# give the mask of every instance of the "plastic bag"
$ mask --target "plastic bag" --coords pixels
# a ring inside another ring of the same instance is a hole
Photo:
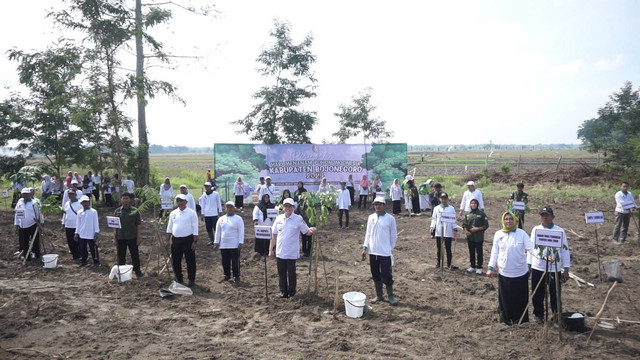
[[[614,259],[616,260],[611,260],[603,261],[602,264],[606,273],[608,281],[614,281],[623,282],[621,272],[620,260]]]
[[[174,294],[183,295],[193,295],[193,294],[192,290],[188,287],[179,283],[174,280],[170,286],[168,288],[169,291]]]

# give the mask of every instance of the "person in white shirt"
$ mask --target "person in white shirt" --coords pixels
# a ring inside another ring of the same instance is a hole
[[[93,175],[91,171],[89,171],[88,174],[94,186],[93,191],[93,195],[96,201],[99,201],[100,197],[101,181],[102,180],[100,175],[96,174],[97,175]]]
[[[336,205],[339,210],[338,219],[339,217],[339,225],[341,229],[343,229],[343,225],[342,219],[344,213],[346,216],[345,228],[348,229],[349,227],[349,208],[351,205],[351,197],[349,192],[346,188],[346,182],[342,181],[341,184],[341,188],[338,192],[336,200]]]
[[[327,181],[325,177],[324,176],[321,180],[321,181],[318,188],[317,193],[325,192],[329,190]]]
[[[621,190],[615,194],[616,207],[615,208],[616,219],[613,234],[613,243],[617,245],[625,242],[626,240],[632,210],[636,209],[636,204],[632,193],[628,191],[629,185],[627,181],[621,183]]]
[[[467,184],[468,189],[463,194],[459,210],[459,215],[462,216],[466,212],[471,211],[470,202],[472,199],[476,199],[478,201],[480,210],[484,211],[485,207],[484,206],[483,197],[481,192],[475,188],[475,182],[470,180]]]
[[[531,289],[536,289],[532,296],[533,311],[536,322],[542,324],[544,321],[545,308],[544,303],[547,285],[545,282],[549,281],[548,285],[551,302],[551,309],[554,315],[562,313],[562,308],[558,309],[556,293],[556,276],[562,278],[565,282],[569,279],[570,261],[570,254],[568,243],[567,236],[563,228],[555,225],[553,221],[555,217],[551,207],[545,206],[539,212],[541,224],[534,227],[531,232],[531,240],[535,243],[536,235],[538,231],[547,229],[557,231],[561,237],[561,247],[556,249],[536,245],[533,252],[529,252],[527,258],[527,263],[531,270]],[[563,269],[562,274],[556,266],[556,262]],[[561,293],[561,282],[558,281],[559,287],[558,289]],[[543,282],[538,286],[539,281]]]
[[[132,175],[130,174],[128,174],[126,179],[122,180],[121,182],[122,186],[126,187],[126,191],[124,192],[127,192],[131,194],[134,194],[135,183],[134,182],[132,179]]]
[[[355,184],[352,173],[350,174],[346,183],[347,188],[350,194],[351,205],[352,204],[353,205],[355,201],[354,194],[355,196]]]
[[[528,285],[529,270],[527,264],[527,254],[534,250],[534,245],[525,231],[517,227],[518,222],[517,216],[506,211],[502,217],[503,228],[495,233],[488,267],[487,276],[493,277],[497,266],[498,274],[498,288],[499,310],[501,321],[508,325],[517,324],[523,315],[522,322],[529,322],[527,307],[529,290]]]
[[[280,298],[289,298],[294,296],[296,292],[297,279],[296,274],[296,261],[299,257],[300,248],[299,237],[301,233],[308,235],[313,235],[317,232],[315,227],[308,227],[301,216],[293,213],[294,209],[294,203],[293,199],[286,199],[284,202],[284,214],[278,215],[275,220],[272,226],[272,238],[269,247],[269,254],[270,258],[276,257],[279,279]]]
[[[264,194],[268,194],[272,200],[275,200],[274,195],[275,190],[275,186],[271,183],[271,179],[270,175],[265,177],[266,183],[260,187],[259,198],[261,200]]]
[[[265,181],[264,177],[260,177],[259,180],[260,183],[256,185],[255,192],[259,193],[258,194],[258,196],[261,192],[261,187],[264,186],[265,182]],[[261,199],[261,197],[258,198]]]
[[[53,184],[49,175],[45,175],[43,176],[43,180],[41,183],[41,193],[42,199],[46,199],[52,194]]]
[[[165,177],[164,181],[159,190],[159,195],[161,203],[161,209],[158,217],[161,218],[167,215],[170,211],[166,210],[172,210],[173,206],[174,190],[171,184],[169,177]]]
[[[447,213],[455,218],[456,214],[454,207],[448,204],[448,194],[441,192],[439,197],[440,199],[440,204],[433,209],[432,218],[430,229],[431,235],[436,237],[437,254],[438,258],[436,267],[439,268],[443,263],[441,262],[442,256],[442,240],[444,237],[444,245],[446,250],[447,262],[447,268],[451,269],[452,255],[451,247],[452,239],[457,231],[457,227],[455,223],[450,223],[442,221],[442,213]]]
[[[183,255],[187,265],[188,286],[192,288],[195,284],[196,268],[196,258],[195,251],[197,246],[198,236],[198,218],[195,211],[187,207],[187,197],[183,194],[178,194],[175,198],[178,208],[174,210],[170,213],[166,233],[165,247],[169,245],[171,239],[171,251],[174,274],[177,282],[183,283],[182,262]]]
[[[81,254],[78,242],[75,239],[75,232],[77,225],[77,216],[79,211],[83,209],[83,207],[80,203],[78,198],[76,192],[69,188],[68,193],[69,200],[65,205],[63,211],[64,211],[62,219],[62,228],[65,232],[69,249],[74,261],[81,259]]]
[[[73,190],[76,194],[76,198],[79,199],[82,195],[82,190],[81,192],[78,188],[78,184],[79,185],[77,180],[74,179],[70,181],[71,187],[66,191],[64,193],[62,201],[62,206],[64,209],[65,204],[69,201],[68,190]]]
[[[273,223],[272,218],[268,217],[268,209],[275,209],[275,204],[270,201],[270,196],[267,194],[265,194],[258,204],[254,207],[253,216],[253,220],[254,226],[272,226]],[[268,248],[270,239],[260,239],[256,238],[254,248],[255,252],[263,256],[268,255]]]
[[[397,229],[395,217],[387,215],[385,211],[386,204],[384,197],[376,197],[373,203],[376,212],[368,217],[362,254],[362,262],[366,259],[367,253],[369,254],[370,268],[376,291],[376,297],[371,300],[372,304],[384,300],[383,293],[383,283],[386,287],[389,304],[396,306],[398,302],[393,293],[392,260],[392,252],[395,247],[397,239]]]
[[[187,186],[185,184],[181,184],[179,189],[181,194],[185,195],[185,197],[187,201],[187,207],[195,212],[196,211],[196,207],[195,200],[193,196],[189,191]]]
[[[243,208],[244,196],[245,195],[244,184],[241,178],[239,176],[234,184],[235,206],[235,207],[241,209]]]
[[[400,187],[398,179],[394,179],[393,183],[390,189],[390,193],[393,206],[393,210],[392,211],[394,215],[401,214],[401,210],[402,188]]]
[[[94,186],[90,176],[91,175],[85,174],[83,178],[82,185],[82,191],[83,195],[87,195],[90,198],[93,193]]]
[[[223,212],[220,195],[217,192],[213,190],[213,185],[209,182],[204,182],[205,191],[198,200],[201,207],[201,213],[204,219],[206,229],[209,239],[209,244],[214,246],[214,231],[216,228],[219,214]]]
[[[21,259],[25,258],[29,259],[34,258],[39,258],[41,254],[40,249],[40,232],[36,233],[38,223],[44,223],[44,218],[40,210],[40,203],[38,199],[34,198],[31,188],[23,187],[20,191],[22,197],[17,202],[15,206],[14,225],[18,235],[19,245],[19,255]],[[30,240],[36,234],[32,245],[31,252],[29,252]]]
[[[226,214],[220,217],[217,223],[215,237],[214,250],[220,249],[221,254],[224,277],[223,281],[229,281],[232,270],[233,272],[234,281],[237,285],[240,281],[240,271],[239,256],[244,243],[244,223],[242,217],[235,214],[235,207],[233,202],[229,201],[225,205]]]
[[[81,262],[80,267],[88,266],[88,258],[87,245],[89,245],[94,265],[96,267],[100,266],[98,247],[96,243],[96,239],[99,233],[99,225],[98,214],[96,210],[90,207],[90,198],[84,194],[80,199],[80,202],[83,208],[78,212],[74,240],[78,242],[81,253]]]

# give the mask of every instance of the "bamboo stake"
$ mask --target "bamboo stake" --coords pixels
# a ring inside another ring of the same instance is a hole
[[[36,230],[33,235],[30,241],[30,245],[27,252],[26,253],[23,260],[23,265],[26,265],[26,262],[31,253],[35,239],[38,233],[39,229],[40,228],[36,227]]]
[[[328,281],[328,275],[326,269],[326,265],[323,253],[320,244],[318,244],[320,255],[322,259],[323,268],[326,286],[327,292],[327,299],[331,298],[330,297],[330,292]]]
[[[338,299],[339,290],[339,286],[338,288],[339,282],[340,271],[339,268],[336,276],[335,289],[334,301],[333,308],[333,318],[335,319],[337,315],[337,310],[339,298]]]
[[[558,270],[558,263],[557,256],[554,257],[555,269],[555,273],[554,275],[556,291],[556,296],[557,308],[555,313],[557,324],[558,322],[558,328],[559,340],[562,341],[562,323],[561,319],[562,311],[561,295],[560,290],[560,281],[559,277],[560,273]]]
[[[531,293],[528,298],[528,302],[527,306],[521,316],[519,320],[518,325],[520,325],[521,324],[525,314],[528,313],[528,309],[532,301],[533,294],[535,294],[535,293],[542,282],[543,279],[545,279],[545,275],[547,274],[546,269],[545,272],[543,274],[540,278],[535,288]]]
[[[610,288],[607,293],[604,301],[599,311],[596,316],[595,323],[586,343],[588,345],[591,338],[591,337],[596,329],[602,313],[605,307],[610,294],[615,287],[618,283],[619,282],[615,281]]]
[[[601,266],[599,250],[599,245],[598,234],[597,229],[598,231],[598,225],[596,222],[595,233],[596,243],[596,247],[597,259],[599,276],[599,280],[602,281]]]
[[[265,300],[267,304],[269,302],[268,291],[268,285],[267,266],[266,255],[267,254],[263,255],[265,280]]]
[[[601,318],[598,320],[607,321],[615,321],[619,323],[625,323],[636,324],[640,324],[640,321],[623,320],[618,317],[614,318]]]
[[[316,246],[315,256],[314,263],[315,261],[314,270],[314,294],[317,294],[318,286],[318,278],[317,276],[318,270],[319,250],[318,252],[319,244],[319,239],[316,239],[316,241],[315,248]]]

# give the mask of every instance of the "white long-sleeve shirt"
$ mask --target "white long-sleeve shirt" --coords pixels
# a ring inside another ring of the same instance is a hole
[[[244,187],[243,183],[237,182],[237,180],[234,184],[234,195],[239,196],[244,196]]]
[[[163,199],[166,204],[172,204],[174,199],[174,190],[172,186],[170,184],[169,189],[165,189],[164,184],[160,185],[159,195],[162,201]]]
[[[175,237],[186,237],[191,235],[198,236],[198,218],[196,212],[187,207],[181,211],[179,207],[170,213],[166,233],[170,233]]]
[[[562,241],[563,247],[558,249],[557,248],[558,259],[558,263],[562,268],[569,269],[570,267],[570,254],[567,236],[564,229],[554,224],[550,228],[546,228],[541,224],[534,227],[531,232],[531,240],[535,245],[536,234],[536,230],[545,229],[559,231],[562,233]],[[545,271],[547,264],[547,251],[543,249],[540,255],[541,247],[535,246],[534,251],[527,254],[527,263],[531,265],[532,268],[540,271]],[[555,261],[549,261],[549,272],[556,272]],[[552,259],[555,258],[555,249],[551,249],[549,255]]]
[[[253,212],[253,216],[252,218],[255,222],[257,219],[259,227],[260,226],[271,226],[273,223],[272,218],[267,217],[265,221],[264,219],[264,215],[263,213],[258,206],[255,206]]]
[[[68,192],[66,191],[64,191],[62,203],[63,209],[65,205],[69,200]],[[82,196],[83,195],[81,191],[80,190],[76,190],[76,199],[80,199]]]
[[[20,198],[15,206],[15,210],[24,210],[24,216],[18,218],[18,212],[15,213],[14,218],[14,226],[18,226],[22,228],[28,228],[36,224],[37,220],[43,223],[44,219],[40,211],[40,203],[38,199],[32,199],[26,203],[24,202],[24,198]]]
[[[98,214],[96,210],[91,208],[86,209],[82,209],[78,212],[75,232],[79,237],[83,239],[94,239],[99,232],[99,225]]]
[[[470,205],[470,201],[475,198],[478,202],[478,208],[484,211],[484,205],[482,193],[476,188],[473,192],[466,190],[463,194],[459,209],[462,211],[463,209],[466,213],[471,211]]]
[[[391,186],[391,197],[392,201],[397,201],[401,200],[402,196],[402,190],[400,186],[395,184]]]
[[[192,194],[191,193],[187,193],[185,196],[187,201],[187,208],[192,209],[190,210],[196,211],[196,207],[195,200]]]
[[[199,199],[199,203],[201,207],[201,214],[206,217],[210,217],[217,216],[223,212],[220,196],[216,191],[213,191],[209,194],[203,193]]]
[[[376,212],[368,217],[363,247],[367,247],[369,254],[381,256],[391,256],[397,240],[397,230],[396,221],[394,217],[385,213],[386,214],[379,216]]]
[[[238,248],[238,246],[244,244],[244,223],[242,217],[235,215],[229,216],[228,214],[220,217],[216,225],[216,228],[214,244],[219,245],[220,249],[233,249]]]
[[[489,266],[493,268],[497,267],[498,272],[503,276],[511,278],[519,277],[524,275],[528,272],[527,259],[527,253],[533,251],[534,245],[525,231],[521,229],[516,229],[515,231],[507,233],[500,230],[495,233],[490,257]]]
[[[258,199],[263,199],[263,196],[264,194],[268,194],[269,195],[271,200],[274,201],[274,195],[275,187],[273,184],[269,185],[267,185],[266,183],[260,187],[260,190]]]
[[[430,225],[430,229],[435,229],[435,236],[442,237],[442,230],[444,226],[444,237],[452,238],[454,229],[456,229],[456,224],[452,223],[448,223],[442,222],[441,217],[442,212],[451,213],[454,217],[456,214],[455,208],[448,204],[446,208],[440,204],[433,209],[432,216],[432,220]]]
[[[64,212],[61,223],[67,228],[76,228],[77,224],[77,215],[83,208],[80,202],[76,200],[77,201],[71,202],[67,202],[64,207]]]
[[[349,208],[352,204],[351,203],[351,197],[349,191],[346,189],[343,190],[342,189],[338,190],[338,194],[336,200],[336,206],[341,210],[349,210]]]
[[[633,196],[631,192],[629,192],[625,195],[622,191],[618,191],[615,195],[615,199],[616,203],[615,212],[626,214],[630,213],[629,205],[633,203],[633,208],[637,207]],[[627,209],[624,208],[626,204]]]

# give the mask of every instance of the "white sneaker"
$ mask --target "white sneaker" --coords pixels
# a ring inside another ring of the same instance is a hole
[[[470,273],[472,273],[476,271],[476,269],[472,267],[471,267],[466,270],[466,271]]]
[[[476,274],[482,275],[483,273],[483,269],[481,268],[477,268],[476,270]]]

